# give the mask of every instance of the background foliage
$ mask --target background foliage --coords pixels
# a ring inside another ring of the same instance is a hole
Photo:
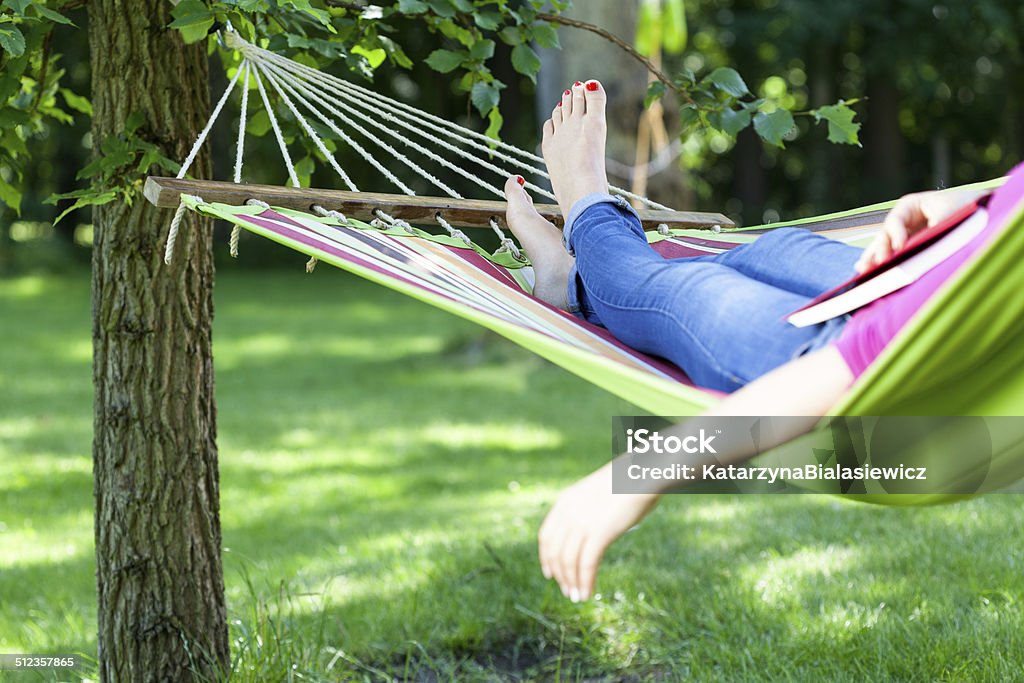
[[[930,1],[692,0],[643,0],[638,3],[638,27],[612,27],[645,54],[660,46],[668,84],[656,80],[650,96],[665,95],[673,104],[672,128],[686,139],[681,159],[693,189],[685,198],[655,197],[681,208],[722,210],[747,224],[865,204],[915,189],[974,181],[1003,173],[1021,154],[1024,137],[1020,39],[1024,9],[1010,0],[942,4]],[[228,24],[250,38],[261,37],[270,48],[320,68],[372,81],[379,91],[529,148],[538,142],[538,124],[532,107],[540,53],[558,47],[560,31],[575,30],[553,23],[567,4],[502,0],[399,0],[376,3],[369,13],[356,3],[337,0],[181,0],[172,26],[193,42]],[[96,143],[88,136],[88,65],[82,0],[4,0],[0,5],[0,203],[10,208],[0,219],[1,268],[10,260],[12,249],[33,237],[54,234],[46,225],[72,204],[44,201],[61,192],[81,203],[132,200],[145,171],[171,173],[178,167],[127,125],[119,138]],[[280,183],[284,180],[272,142],[257,139],[269,129],[265,115],[249,120],[250,143],[248,181]],[[57,246],[89,243],[88,212],[74,211],[56,230]],[[216,177],[227,178],[232,119],[226,116],[214,136]],[[343,147],[337,156],[362,187],[388,189]],[[296,155],[303,180],[322,185],[333,183],[331,175],[318,175],[317,153],[311,147]],[[231,70],[238,59],[210,39],[211,58]],[[214,67],[214,91],[225,83],[224,68]],[[459,176],[442,180],[472,195]],[[305,136],[289,137],[297,147]]]

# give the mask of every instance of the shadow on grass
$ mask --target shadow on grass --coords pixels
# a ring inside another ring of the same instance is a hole
[[[763,498],[677,497],[639,531],[628,535],[609,553],[601,582],[602,599],[581,607],[567,602],[538,575],[530,533],[511,533],[509,541],[476,532],[479,516],[453,506],[411,521],[400,505],[372,513],[381,529],[416,543],[411,549],[384,545],[355,558],[340,555],[335,562],[311,561],[297,570],[287,590],[315,593],[315,601],[295,604],[281,616],[294,633],[324,632],[321,668],[340,650],[354,671],[376,670],[423,680],[496,676],[503,678],[647,678],[843,680],[940,679],[1003,680],[1020,665],[1020,654],[1011,647],[1021,621],[1019,585],[1012,565],[991,556],[996,547],[1006,554],[1004,533],[977,528],[969,509],[990,505],[980,501],[945,510],[897,510],[848,505],[808,496]],[[281,522],[281,538],[357,539],[376,535],[377,529],[366,530],[357,504],[318,502],[311,505],[341,523]],[[428,537],[434,523],[463,518],[466,530],[456,540],[436,541]],[[299,543],[277,549],[286,556],[315,557],[320,553]],[[915,537],[895,546],[878,541],[912,528]],[[996,499],[992,515],[1013,511],[1013,501]],[[958,552],[987,557],[988,563],[964,563]],[[986,652],[989,641],[1008,645],[996,653]],[[943,547],[943,540],[957,543],[957,553]]]
[[[1022,584],[1024,508],[1014,496],[999,496],[943,508],[916,510],[884,509],[813,496],[739,497],[673,496],[609,551],[599,583],[601,600],[573,606],[540,576],[535,557],[535,531],[558,489],[608,459],[610,416],[635,409],[467,324],[349,278],[319,276],[295,274],[234,274],[218,283],[217,362],[225,562],[238,680],[283,680],[295,664],[313,680],[392,677],[419,680],[593,679],[598,680],[1012,680],[1024,666],[1018,638],[1024,627]],[[19,360],[0,371],[4,386],[26,386],[25,397],[0,413],[4,456],[0,469],[21,479],[0,479],[0,521],[8,526],[0,541],[16,555],[0,573],[0,639],[83,650],[95,647],[91,525],[73,522],[91,509],[88,445],[89,372],[81,341],[88,338],[87,299],[78,283],[21,298],[0,296],[5,318],[31,322],[0,332]],[[33,557],[32,542],[56,543],[65,532],[78,550],[68,557]]]

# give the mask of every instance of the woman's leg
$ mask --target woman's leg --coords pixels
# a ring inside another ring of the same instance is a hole
[[[786,323],[783,316],[805,304],[811,298],[755,280],[722,263],[706,260],[665,260],[650,247],[635,213],[621,204],[602,202],[585,209],[575,220],[568,235],[569,248],[577,254],[568,299],[589,320],[603,325],[618,338],[636,349],[663,357],[683,368],[698,385],[730,391],[791,360],[799,349],[810,344],[821,331],[820,327],[796,328]]]
[[[736,247],[707,259],[726,265],[751,278],[794,293],[813,298],[840,285],[855,275],[854,265],[864,250],[822,236],[801,228],[782,228],[769,231],[753,242]]]
[[[648,244],[634,212],[608,195],[604,163],[605,121],[605,93],[598,82],[575,85],[563,98],[544,127],[544,155],[566,224],[565,245],[578,254],[575,261],[551,242],[555,235],[529,204],[529,197],[513,179],[504,188],[509,202],[509,225],[531,253],[551,256],[535,262],[539,282],[570,282],[567,306],[576,306],[633,347],[671,359],[701,385],[730,391],[791,359],[796,352],[810,344],[821,330],[814,328],[795,328],[784,322],[783,315],[803,305],[809,297],[760,282],[718,262],[672,263],[661,258]],[[548,301],[562,306],[561,295]]]

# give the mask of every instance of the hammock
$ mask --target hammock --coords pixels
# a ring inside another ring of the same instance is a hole
[[[653,414],[675,416],[699,414],[722,397],[719,393],[694,386],[678,368],[625,346],[606,331],[530,296],[533,273],[527,258],[500,228],[500,202],[464,202],[456,192],[382,140],[382,131],[501,197],[502,190],[458,164],[379,123],[381,119],[434,142],[455,155],[503,178],[516,172],[546,178],[540,158],[251,45],[231,34],[228,42],[245,57],[176,179],[149,178],[145,195],[157,206],[178,206],[168,239],[168,259],[186,208],[233,223],[232,254],[236,253],[240,228],[350,272],[486,327]],[[997,242],[988,246],[913,318],[834,409],[833,415],[954,415],[1009,416],[1024,413],[1024,295],[1024,225],[1024,206],[1020,206]],[[298,190],[240,185],[246,110],[251,77],[267,112],[294,187],[300,185],[261,77],[261,73],[352,192]],[[720,215],[679,214],[643,198],[632,198],[655,208],[643,213],[651,245],[666,258],[715,253],[755,239],[767,230],[796,224],[848,243],[864,245],[872,238],[891,203],[821,217],[740,230],[720,230],[729,221]],[[362,195],[302,115],[296,101],[409,196],[414,192],[338,125],[345,124],[448,194],[449,200],[430,198],[410,200],[390,195]],[[239,79],[243,84],[234,184],[184,180],[183,176]],[[1024,434],[1003,434],[996,437],[987,475],[988,491],[1024,477]],[[498,233],[503,247],[491,254],[473,243],[457,226],[488,226]],[[858,497],[894,505],[934,503],[956,497],[948,493]],[[953,491],[958,481],[977,478],[976,464],[954,465],[944,475]],[[403,216],[442,226],[446,234],[433,234],[412,226]],[[806,447],[823,433],[819,431],[800,440]],[[548,190],[528,182],[534,193],[550,197]],[[995,187],[998,180],[973,187]]]

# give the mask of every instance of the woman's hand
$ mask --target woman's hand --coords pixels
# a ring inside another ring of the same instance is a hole
[[[899,200],[886,216],[882,230],[871,245],[866,249],[855,267],[859,274],[883,262],[904,246],[910,237],[924,228],[935,225],[956,211],[984,194],[983,192],[973,191],[952,192],[948,191],[932,191],[906,195]]]
[[[562,491],[541,526],[539,533],[539,558],[544,577],[556,579],[565,596],[576,602],[589,599],[593,592],[598,567],[605,551],[610,544],[640,520],[653,508],[659,497],[655,494],[612,494],[612,465],[610,463]]]

